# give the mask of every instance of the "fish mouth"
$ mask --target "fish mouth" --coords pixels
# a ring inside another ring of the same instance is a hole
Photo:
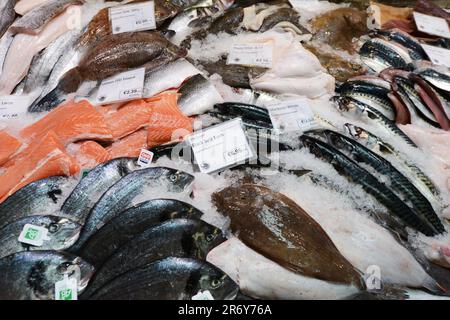
[[[239,286],[235,283],[233,281],[234,286],[233,290],[230,291],[227,295],[223,297],[223,300],[235,300],[239,292]]]

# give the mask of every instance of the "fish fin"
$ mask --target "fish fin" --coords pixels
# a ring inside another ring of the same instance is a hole
[[[66,95],[64,91],[62,90],[57,86],[56,88],[51,91],[46,95],[40,99],[36,100],[28,109],[28,112],[32,113],[36,113],[40,112],[49,111],[53,109],[66,100]]]
[[[405,300],[409,297],[406,290],[393,285],[388,285],[384,284],[380,290],[374,291],[363,291],[356,294],[346,299],[353,300]]]
[[[450,290],[441,284],[437,282],[437,281],[430,277],[431,278],[427,279],[423,286],[426,289],[436,294],[450,296]]]

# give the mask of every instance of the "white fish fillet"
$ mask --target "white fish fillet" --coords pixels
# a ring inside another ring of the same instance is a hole
[[[16,85],[26,76],[34,56],[61,35],[70,30],[71,25],[70,22],[73,18],[73,16],[77,10],[72,10],[70,6],[65,12],[54,19],[47,24],[40,34],[34,36],[25,34],[19,34],[15,36],[5,60],[3,71],[0,77],[0,95],[7,95],[11,93]]]
[[[14,9],[15,9],[16,13],[20,15],[23,15],[35,8],[50,0],[20,0],[16,5]]]
[[[266,299],[286,299],[290,300],[309,299],[342,299],[352,295],[358,292],[357,287],[336,284],[312,278],[306,277],[288,270],[259,254],[248,247],[236,238],[231,238],[212,250],[207,257],[207,261],[218,267],[231,277],[239,286],[242,292],[247,295],[257,298]]]

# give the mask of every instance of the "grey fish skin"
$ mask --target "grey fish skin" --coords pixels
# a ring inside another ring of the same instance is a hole
[[[440,89],[445,91],[450,92],[450,74],[448,73],[439,72],[438,70],[431,68],[423,68],[416,71],[417,74],[429,82],[436,87]]]
[[[13,33],[24,33],[32,35],[37,35],[41,30],[44,25],[49,21],[58,15],[65,11],[66,8],[72,5],[79,5],[83,4],[83,0],[50,0],[28,12],[23,16],[17,20],[11,25],[10,30]]]
[[[64,198],[68,196],[72,189],[74,184],[73,180],[69,178],[61,176],[54,176],[31,183],[17,191],[0,204],[0,229],[15,221],[22,218],[34,215],[57,214],[59,207],[62,203]]]
[[[401,55],[392,49],[381,43],[377,42],[373,40],[369,40],[364,43],[359,52],[361,56],[362,61],[370,68],[377,73],[389,67],[392,67],[396,69],[410,69],[409,62],[404,59]]]
[[[226,102],[227,103],[217,104],[214,107],[214,109],[221,113],[241,117],[251,118],[255,120],[265,121],[271,124],[271,121],[268,110],[264,108],[254,105],[242,103]]]
[[[208,263],[203,261],[193,259],[181,258],[168,258],[159,260],[137,269],[132,270],[116,278],[100,289],[89,299],[94,300],[189,300],[200,291],[209,290],[215,300],[231,300],[235,298],[239,290],[237,284],[219,269]]]
[[[7,55],[9,48],[12,43],[13,39],[14,41],[14,36],[9,33],[5,33],[2,38],[1,36],[0,39],[0,74],[2,73],[5,59]]]
[[[104,193],[114,184],[126,175],[139,168],[136,164],[137,158],[118,158],[99,165],[87,173],[87,175],[83,177],[63,204],[60,211],[63,215],[68,216],[77,221],[83,223],[92,208]]]
[[[0,4],[0,38],[4,35],[7,30],[14,21],[16,14],[14,10],[15,3],[19,0],[2,0]]]
[[[400,161],[404,163],[403,169],[416,178],[412,181],[419,190],[433,203],[440,203],[437,197],[439,193],[437,188],[428,176],[418,167],[407,159],[397,150],[392,146],[381,140],[379,137],[360,127],[348,123],[344,125],[346,130],[350,136],[381,156],[388,154],[396,156]]]
[[[359,184],[366,192],[374,197],[384,206],[388,209],[391,214],[401,220],[403,224],[412,228],[420,231],[426,235],[432,235],[436,232],[426,224],[400,199],[384,184],[380,182],[370,173],[366,170],[362,168],[355,162],[333,147],[317,139],[303,134],[300,138],[304,146],[308,148],[313,155],[331,164],[339,174],[344,176],[355,183]]]
[[[114,278],[133,269],[141,267],[158,260],[170,257],[187,258],[193,258],[201,260],[205,260],[208,252],[226,240],[219,229],[212,226],[200,220],[178,219],[173,219],[148,229],[131,240],[112,255],[101,267],[96,273],[85,293],[86,298],[96,291]]]
[[[325,130],[324,133],[330,143],[339,150],[345,149],[350,153],[350,157],[357,162],[363,162],[371,167],[380,174],[389,177],[391,189],[396,193],[402,196],[404,200],[412,204],[412,209],[425,224],[428,224],[428,228],[433,231],[433,236],[445,232],[445,228],[429,202],[411,182],[386,160],[382,157],[371,151],[352,139],[331,130]]]
[[[193,176],[184,172],[169,168],[161,167],[152,167],[132,172],[125,176],[111,187],[103,195],[90,212],[86,220],[80,236],[77,242],[69,251],[75,252],[81,248],[90,236],[113,218],[130,207],[134,199],[146,190],[150,190],[156,188],[160,189],[165,188],[169,191],[176,192],[183,192],[192,182],[194,178]]]
[[[80,279],[78,283],[78,291],[82,292],[85,288],[94,271],[93,267],[80,258],[73,255],[61,252],[51,251],[25,251],[10,255],[0,259],[0,289],[0,300],[54,300],[54,295],[55,283],[64,279],[65,274],[71,276],[78,270],[80,273]]]
[[[0,258],[7,256],[14,253],[23,251],[46,250],[54,250],[59,251],[68,248],[75,243],[79,235],[82,226],[66,218],[55,216],[29,216],[14,222],[1,229],[0,230]],[[50,240],[45,240],[42,246],[38,247],[22,243],[18,241],[19,236],[26,224],[30,224],[43,227],[49,230],[48,236]]]
[[[162,222],[172,219],[199,219],[204,214],[194,207],[178,200],[168,199],[154,199],[142,203],[128,209],[110,221],[93,235],[89,239],[79,252],[79,255],[92,264],[97,267],[101,265],[117,250],[136,236],[148,229]]]
[[[400,138],[411,147],[417,148],[417,145],[404,133],[399,129],[395,123],[387,118],[381,113],[377,110],[368,105],[350,97],[334,97],[333,99],[335,102],[338,110],[346,112],[355,112],[358,116],[365,115],[363,116],[371,121],[369,122],[375,123],[382,128],[391,134]]]
[[[375,33],[376,35],[380,35],[390,41],[393,41],[400,44],[408,49],[410,57],[414,60],[426,60],[429,58],[419,42],[415,38],[411,36],[407,33],[399,29],[391,29],[389,30],[376,30]]]

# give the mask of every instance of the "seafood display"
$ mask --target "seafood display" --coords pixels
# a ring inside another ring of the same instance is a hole
[[[448,4],[438,1],[335,1],[133,0],[5,0],[0,3],[0,272],[0,300],[218,300],[263,299],[375,300],[450,299],[450,38]]]

